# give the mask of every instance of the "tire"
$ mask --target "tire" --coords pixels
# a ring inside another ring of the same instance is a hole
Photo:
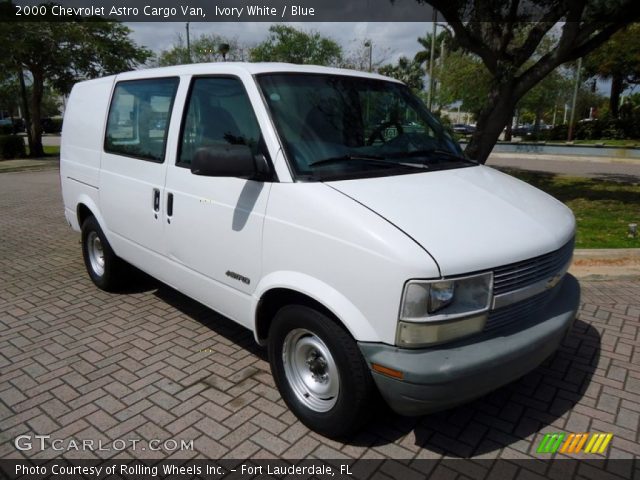
[[[277,386],[285,402],[295,415],[309,428],[330,438],[344,438],[354,433],[364,425],[374,412],[378,403],[379,395],[369,370],[354,340],[348,332],[332,318],[310,307],[301,305],[289,305],[278,311],[274,318],[269,331],[268,352],[271,370]]]
[[[103,290],[112,292],[119,290],[125,286],[126,272],[126,263],[116,256],[106,238],[95,217],[89,216],[84,222],[81,228],[82,250],[85,266],[91,279],[96,286]]]

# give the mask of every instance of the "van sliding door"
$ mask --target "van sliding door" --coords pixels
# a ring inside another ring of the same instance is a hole
[[[145,264],[149,262],[149,253],[163,253],[163,231],[166,214],[162,200],[166,173],[165,152],[172,108],[180,78],[172,77],[116,82],[112,97],[105,135],[99,188],[100,206],[116,252],[126,260],[148,271]]]

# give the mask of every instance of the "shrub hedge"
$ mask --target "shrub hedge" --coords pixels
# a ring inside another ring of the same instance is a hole
[[[640,112],[635,112],[633,116],[623,119],[611,118],[595,119],[590,121],[578,122],[575,127],[573,137],[577,140],[599,140],[597,139],[609,140],[640,139]],[[527,139],[534,139],[552,141],[563,141],[567,139],[568,131],[568,125],[558,125],[550,129],[541,131],[536,134],[528,135]]]
[[[23,138],[21,136],[13,135],[0,135],[0,160],[5,160],[17,158],[21,158],[26,156],[26,150]]]

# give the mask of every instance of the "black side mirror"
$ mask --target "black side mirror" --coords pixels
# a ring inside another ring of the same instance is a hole
[[[266,161],[262,155],[254,157],[249,146],[245,145],[236,145],[227,144],[223,145],[216,145],[199,148],[194,155],[191,164],[191,172],[196,175],[207,176],[230,177],[248,178],[253,179],[264,175],[264,169],[266,165]]]

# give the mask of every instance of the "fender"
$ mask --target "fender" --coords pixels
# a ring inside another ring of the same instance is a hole
[[[107,226],[106,222],[102,216],[98,207],[95,201],[86,193],[82,193],[78,195],[76,203],[76,210],[74,211],[75,221],[78,224],[77,213],[77,208],[79,204],[84,204],[91,212],[98,222],[109,243],[113,247],[113,243],[111,240],[111,233]],[[117,254],[114,248],[114,252]],[[96,192],[97,195],[97,189]]]
[[[284,288],[301,293],[317,301],[334,314],[356,340],[374,342],[380,341],[380,337],[359,309],[346,297],[329,285],[314,277],[296,271],[275,271],[263,277],[257,286],[252,299],[251,311],[253,316],[253,328],[255,339],[259,342],[257,331],[257,308],[259,300],[270,290],[277,288]]]

